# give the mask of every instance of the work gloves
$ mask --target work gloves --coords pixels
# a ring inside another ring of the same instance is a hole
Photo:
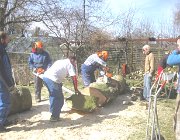
[[[33,72],[37,73],[38,74],[42,74],[46,71],[42,68],[33,68]]]

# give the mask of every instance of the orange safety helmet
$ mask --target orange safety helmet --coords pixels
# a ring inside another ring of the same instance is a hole
[[[106,61],[108,57],[108,51],[98,51],[97,54],[98,56],[104,58],[102,59]]]
[[[42,49],[43,47],[43,45],[41,41],[38,41],[34,43],[36,49],[37,48]]]
[[[108,51],[102,51],[102,58],[106,61],[108,57],[109,56]]]

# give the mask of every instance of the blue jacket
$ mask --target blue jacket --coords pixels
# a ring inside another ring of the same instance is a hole
[[[178,50],[174,50],[171,54],[170,53],[167,59],[167,64],[171,66],[176,65],[180,65],[180,54]]]
[[[9,58],[7,53],[5,49],[6,46],[0,45],[0,84],[4,83],[5,84],[9,87],[14,86],[14,82],[12,74],[12,70]],[[1,88],[3,86],[0,86],[0,90]]]
[[[49,55],[46,51],[41,52],[43,53],[31,53],[28,60],[29,66],[32,71],[34,68],[43,68],[45,70],[50,67],[52,63],[51,59]]]

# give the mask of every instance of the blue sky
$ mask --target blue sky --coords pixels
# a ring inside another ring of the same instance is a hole
[[[160,28],[161,23],[167,23],[171,21],[172,21],[173,16],[172,15],[174,8],[175,10],[175,5],[178,3],[180,3],[180,0],[103,0],[102,7],[103,8],[110,10],[114,16],[115,16],[122,13],[123,12],[127,11],[131,8],[135,9],[137,10],[135,14],[140,20],[141,18],[147,20],[151,22],[155,25],[155,28],[160,29],[159,26]],[[76,6],[84,8],[83,7],[83,1],[85,0],[65,0],[66,5],[67,4]],[[88,0],[86,0],[87,7],[88,9]],[[166,24],[165,25],[169,27],[169,25],[171,26],[171,24]],[[38,26],[38,24],[35,25]],[[105,12],[104,14],[106,14]],[[43,27],[42,25],[41,27]]]
[[[126,11],[130,8],[136,8],[137,10],[137,15],[140,15],[137,17],[143,17],[147,19],[152,20],[155,22],[159,22],[163,21],[170,20],[171,17],[172,19],[172,13],[176,3],[178,3],[179,0],[104,0],[106,1],[106,5],[111,9],[112,13],[117,14],[122,11]]]

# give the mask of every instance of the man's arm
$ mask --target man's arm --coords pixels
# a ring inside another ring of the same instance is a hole
[[[30,70],[33,70],[34,65],[33,67],[34,63],[33,60],[33,56],[32,55],[34,54],[30,54],[29,59],[28,57],[28,62]]]
[[[77,81],[77,77],[75,76],[71,76],[73,82],[75,93],[80,94],[81,94],[77,87],[78,86]]]
[[[77,87],[78,86],[77,79],[74,66],[71,64],[67,66],[69,67],[67,68],[69,76],[71,77],[73,82],[75,93],[80,94],[80,92]]]
[[[8,75],[6,75],[8,74],[4,72],[8,72],[7,71],[4,66],[3,59],[2,60],[3,53],[1,49],[0,51],[0,69],[1,67],[0,72],[0,80],[8,90],[12,87],[14,87],[14,81],[13,77],[11,77]]]
[[[0,73],[0,81],[2,81],[4,85],[5,85],[7,89],[9,88],[2,75],[3,75],[2,71],[3,65],[2,59],[0,55],[0,68],[1,66]]]
[[[154,54],[152,54],[150,58],[150,74],[152,75],[154,72],[155,68],[154,64],[155,66],[155,61]]]
[[[103,66],[103,67],[107,67],[105,66],[107,65],[105,61],[104,61],[100,58],[97,56],[95,58],[94,56],[94,61]]]

